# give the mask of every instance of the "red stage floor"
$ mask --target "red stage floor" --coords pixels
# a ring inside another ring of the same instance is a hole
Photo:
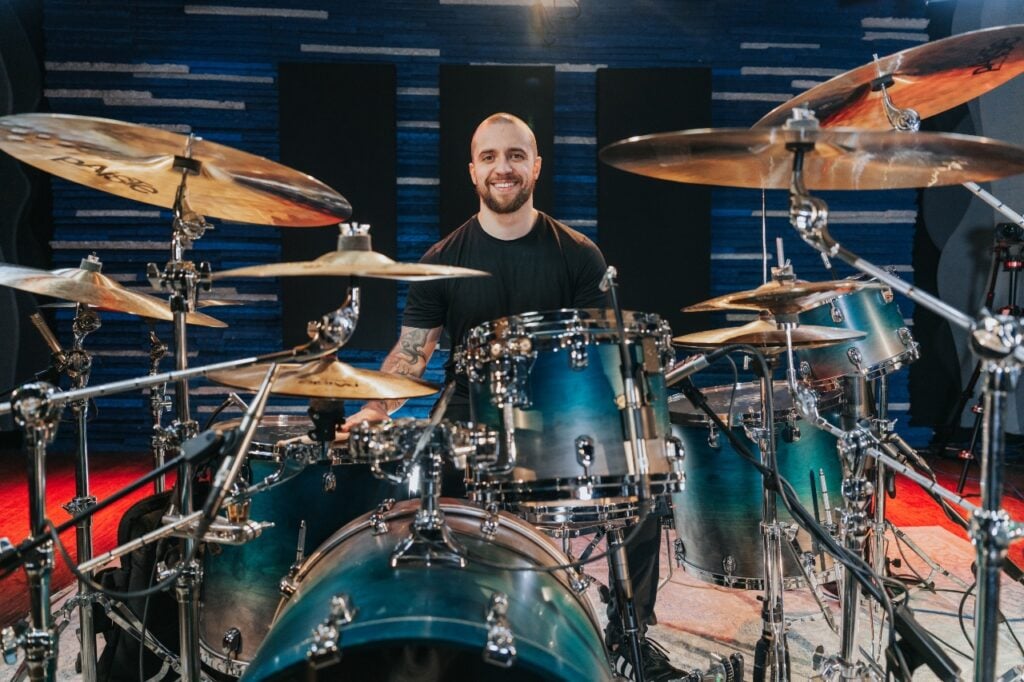
[[[14,543],[20,542],[28,533],[26,476],[23,454],[7,451],[0,454],[0,537],[8,537]],[[934,502],[912,482],[898,478],[897,497],[888,501],[888,518],[898,526],[942,526],[961,536],[963,532],[945,517]],[[148,454],[134,455],[92,455],[91,482],[93,494],[101,499],[145,473],[149,466]],[[74,473],[72,456],[52,456],[48,463],[47,513],[57,525],[71,518],[60,506],[74,496]],[[118,521],[131,504],[149,494],[153,487],[148,486],[99,514],[94,525],[95,553],[103,552],[115,547]],[[24,574],[19,571],[3,580],[0,595],[0,625],[10,624],[24,614],[28,607]],[[1007,467],[1005,507],[1014,520],[1024,520],[1024,467],[1013,462]],[[940,482],[952,491],[955,487],[960,468],[959,461],[935,460],[931,463],[938,471]],[[71,573],[58,557],[54,578],[54,591],[71,583]],[[976,466],[964,493],[970,502],[979,503]],[[1019,541],[1011,547],[1010,559],[1024,568],[1024,541]],[[74,557],[74,531],[70,530],[61,537]]]

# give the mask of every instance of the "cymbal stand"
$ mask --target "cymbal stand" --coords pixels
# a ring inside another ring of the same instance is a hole
[[[977,552],[977,581],[974,679],[978,682],[996,679],[998,608],[1000,596],[1000,575],[1010,540],[1024,534],[1002,508],[1005,433],[1004,416],[1008,392],[1015,388],[1024,360],[1024,331],[1019,320],[1010,316],[993,314],[983,309],[976,321],[935,297],[920,290],[841,246],[830,234],[827,228],[828,206],[821,200],[808,195],[802,181],[803,155],[813,149],[813,142],[791,144],[794,153],[793,176],[790,192],[790,214],[792,226],[809,245],[831,257],[837,257],[859,270],[875,278],[968,332],[972,349],[982,360],[984,403],[983,443],[981,463],[981,508],[974,511],[971,520],[971,537]],[[808,110],[796,109],[794,113],[795,129],[817,127],[817,122]]]
[[[788,531],[779,521],[777,509],[776,482],[765,479],[762,488],[762,513],[761,530],[763,563],[762,634],[756,645],[752,673],[755,682],[766,680],[790,680],[790,666],[783,598],[783,575],[782,542]],[[769,362],[766,372],[760,372],[762,416],[760,426],[754,429],[761,454],[761,464],[772,471],[777,471],[772,366]],[[790,339],[792,330],[796,325],[795,320],[787,320],[781,317],[776,320]]]
[[[173,205],[173,231],[171,243],[171,257],[161,272],[154,263],[147,264],[147,276],[153,287],[170,291],[169,301],[174,325],[176,370],[187,369],[187,314],[194,311],[199,287],[209,290],[211,284],[209,263],[203,263],[198,266],[184,258],[185,251],[211,227],[202,216],[191,209],[187,197],[187,178],[201,171],[201,162],[190,157],[194,136],[189,135],[183,156],[175,156],[172,169],[182,174]],[[202,578],[200,564],[193,558],[191,565],[182,570],[175,585],[175,592],[178,603],[181,674],[184,682],[197,682],[200,678],[200,659],[198,611],[198,588]],[[190,418],[189,389],[187,378],[177,382],[175,390],[176,418],[169,427],[168,434],[175,435],[170,446],[176,448],[198,432],[198,424]],[[192,513],[193,475],[192,464],[184,463],[177,474],[176,490],[173,504],[182,516]],[[194,556],[194,539],[186,536],[183,540],[183,556]]]
[[[151,438],[151,445],[153,453],[154,466],[158,468],[165,462],[167,452],[172,446],[174,442],[174,434],[162,425],[163,413],[169,410],[173,405],[166,395],[166,384],[160,384],[149,388],[149,402],[150,412],[153,423],[153,434]],[[160,362],[167,352],[167,345],[160,340],[154,329],[150,329],[149,335],[150,343],[149,355],[150,363],[150,375],[158,374]],[[165,477],[161,476],[154,480],[154,492],[158,494],[164,492],[166,485]]]

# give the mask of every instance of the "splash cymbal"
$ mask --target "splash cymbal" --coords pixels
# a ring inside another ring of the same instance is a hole
[[[915,188],[988,181],[1024,172],[1024,148],[987,138],[945,133],[899,133],[837,128],[833,129],[766,127],[754,129],[698,129],[639,136],[613,143],[600,151],[600,160],[614,167],[647,177],[687,183],[761,189],[789,189],[792,180],[793,144],[814,145],[803,159],[804,182],[808,190],[866,190]]]
[[[333,358],[323,359],[303,364],[282,364],[278,376],[271,389],[272,394],[300,397],[352,400],[367,400],[371,399],[392,400],[426,396],[437,392],[441,388],[432,383],[413,377],[359,368],[341,362]],[[228,386],[253,391],[258,390],[266,374],[267,365],[255,365],[249,367],[212,372],[206,376],[214,382]]]
[[[767,310],[775,314],[795,314],[817,306],[826,298],[832,298],[866,289],[878,289],[884,287],[876,282],[848,279],[831,281],[811,282],[796,280],[771,281],[754,289],[736,292],[720,296],[683,308],[683,312],[703,312],[725,310]]]
[[[773,318],[759,319],[745,325],[702,331],[673,338],[673,343],[682,346],[705,349],[719,347],[730,344],[743,344],[757,346],[772,352],[779,352],[785,349],[787,344],[786,331],[778,328]],[[802,349],[817,348],[866,337],[864,332],[820,326],[804,325],[791,329],[793,347]]]
[[[327,253],[311,261],[288,262],[250,266],[214,273],[213,280],[237,277],[343,276],[351,276],[408,281],[420,281],[458,277],[489,276],[488,272],[460,267],[434,264],[397,262],[385,255],[374,251],[340,250]]]
[[[204,216],[246,223],[296,227],[319,226],[340,222],[350,216],[352,208],[346,199],[319,180],[275,162],[227,146],[157,128],[101,118],[56,114],[30,113],[0,117],[0,149],[23,162],[70,181],[133,200],[166,208],[173,207],[182,175],[181,163],[199,167],[187,177],[187,200],[192,210]]]
[[[131,314],[171,322],[174,318],[167,301],[127,289],[113,279],[101,274],[99,261],[91,257],[82,260],[82,268],[64,268],[51,271],[0,263],[0,285],[36,294],[88,305],[101,309]],[[186,315],[186,322],[193,325],[209,327],[224,328],[227,324],[203,313],[193,312]]]
[[[1024,72],[1024,25],[1019,24],[974,31],[937,40],[901,51],[841,74],[793,98],[772,110],[755,124],[755,128],[782,125],[796,107],[807,107],[814,111],[822,127],[847,127],[880,130],[892,128],[884,109],[881,89],[876,87],[880,77],[894,106],[914,109],[923,120],[978,97]]]

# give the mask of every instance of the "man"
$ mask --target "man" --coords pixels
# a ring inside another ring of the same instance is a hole
[[[534,208],[532,195],[543,164],[533,132],[524,121],[508,113],[497,113],[484,120],[476,129],[471,144],[470,178],[480,199],[478,214],[428,250],[420,262],[461,266],[490,272],[490,277],[430,281],[410,285],[399,341],[382,363],[382,371],[406,375],[421,376],[445,328],[454,346],[462,343],[467,332],[478,324],[519,313],[557,309],[605,307],[606,299],[598,286],[607,268],[603,256],[591,240]],[[657,565],[652,559],[650,541],[633,544],[646,550],[643,556],[630,557],[631,568],[648,576],[653,563],[653,590],[636,589],[640,622],[653,622],[653,606],[657,580]],[[456,381],[456,388],[444,416],[453,421],[470,421],[467,377],[455,374],[451,359],[446,365],[446,381]],[[666,680],[681,677],[658,646],[648,641],[643,648],[648,680]],[[371,401],[346,421],[344,429],[363,421],[380,421],[399,408],[404,401]],[[607,636],[620,672],[627,668],[616,616],[613,610]],[[651,536],[646,527],[653,528],[653,558],[658,556],[658,521],[652,514],[639,535]],[[452,494],[447,479],[444,492]]]

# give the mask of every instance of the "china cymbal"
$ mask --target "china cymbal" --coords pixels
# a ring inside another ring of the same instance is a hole
[[[913,108],[923,120],[978,97],[1024,72],[1024,24],[1001,27],[984,29],[949,37],[913,47],[845,72],[797,96],[774,109],[757,122],[754,127],[782,125],[795,107],[804,106],[813,110],[823,127],[853,127],[865,129],[888,129],[892,127],[886,116],[880,89],[871,90],[880,75],[892,84],[885,85],[890,99],[897,108]]]
[[[17,159],[62,178],[106,192],[156,206],[172,208],[183,173],[174,163],[186,156],[199,164],[198,171],[187,176],[188,206],[201,215],[239,222],[295,227],[320,226],[339,222],[351,216],[351,206],[345,198],[319,180],[267,159],[198,138],[192,138],[190,153],[186,153],[190,137],[166,130],[101,118],[56,114],[31,113],[0,117],[0,148]]]
[[[300,397],[357,400],[377,399],[388,400],[426,396],[437,392],[440,387],[418,378],[357,368],[332,358],[323,359],[303,364],[282,364],[278,376],[271,389],[272,394]],[[267,365],[255,365],[249,367],[212,372],[206,376],[214,382],[236,388],[254,391],[258,390],[266,374]]]
[[[833,128],[792,130],[780,127],[751,129],[698,129],[639,136],[613,143],[600,151],[601,160],[616,168],[644,176],[678,182],[750,188],[789,189],[792,177],[793,154],[788,146],[795,143],[814,143],[814,150],[805,155],[803,167],[807,190],[856,190],[899,189],[981,182],[1024,172],[1024,148],[987,138],[945,133],[902,133]]]
[[[0,263],[0,285],[32,293],[84,304],[102,309],[132,314],[164,321],[173,321],[173,315],[166,300],[128,290],[114,280],[100,273],[98,260],[83,259],[81,268],[65,268],[49,271],[15,265]],[[227,324],[203,313],[193,312],[186,315],[186,322],[193,325],[209,327],[224,328]]]
[[[746,325],[702,331],[673,338],[673,343],[682,346],[697,348],[714,348],[729,344],[746,344],[777,351],[785,350],[787,342],[785,330],[779,329],[772,318],[756,320]],[[865,332],[820,326],[804,325],[791,329],[793,347],[802,349],[817,348],[867,337]]]
[[[775,314],[795,314],[820,305],[824,299],[836,297],[865,289],[878,289],[884,287],[876,282],[849,279],[817,282],[797,281],[771,281],[754,289],[726,294],[683,308],[683,312],[702,312],[724,310],[768,310]]]
[[[290,262],[250,266],[214,273],[213,280],[234,277],[336,276],[353,276],[408,281],[421,281],[457,277],[489,276],[488,272],[453,266],[418,263],[399,263],[383,254],[374,251],[340,250],[327,253],[311,261]]]

